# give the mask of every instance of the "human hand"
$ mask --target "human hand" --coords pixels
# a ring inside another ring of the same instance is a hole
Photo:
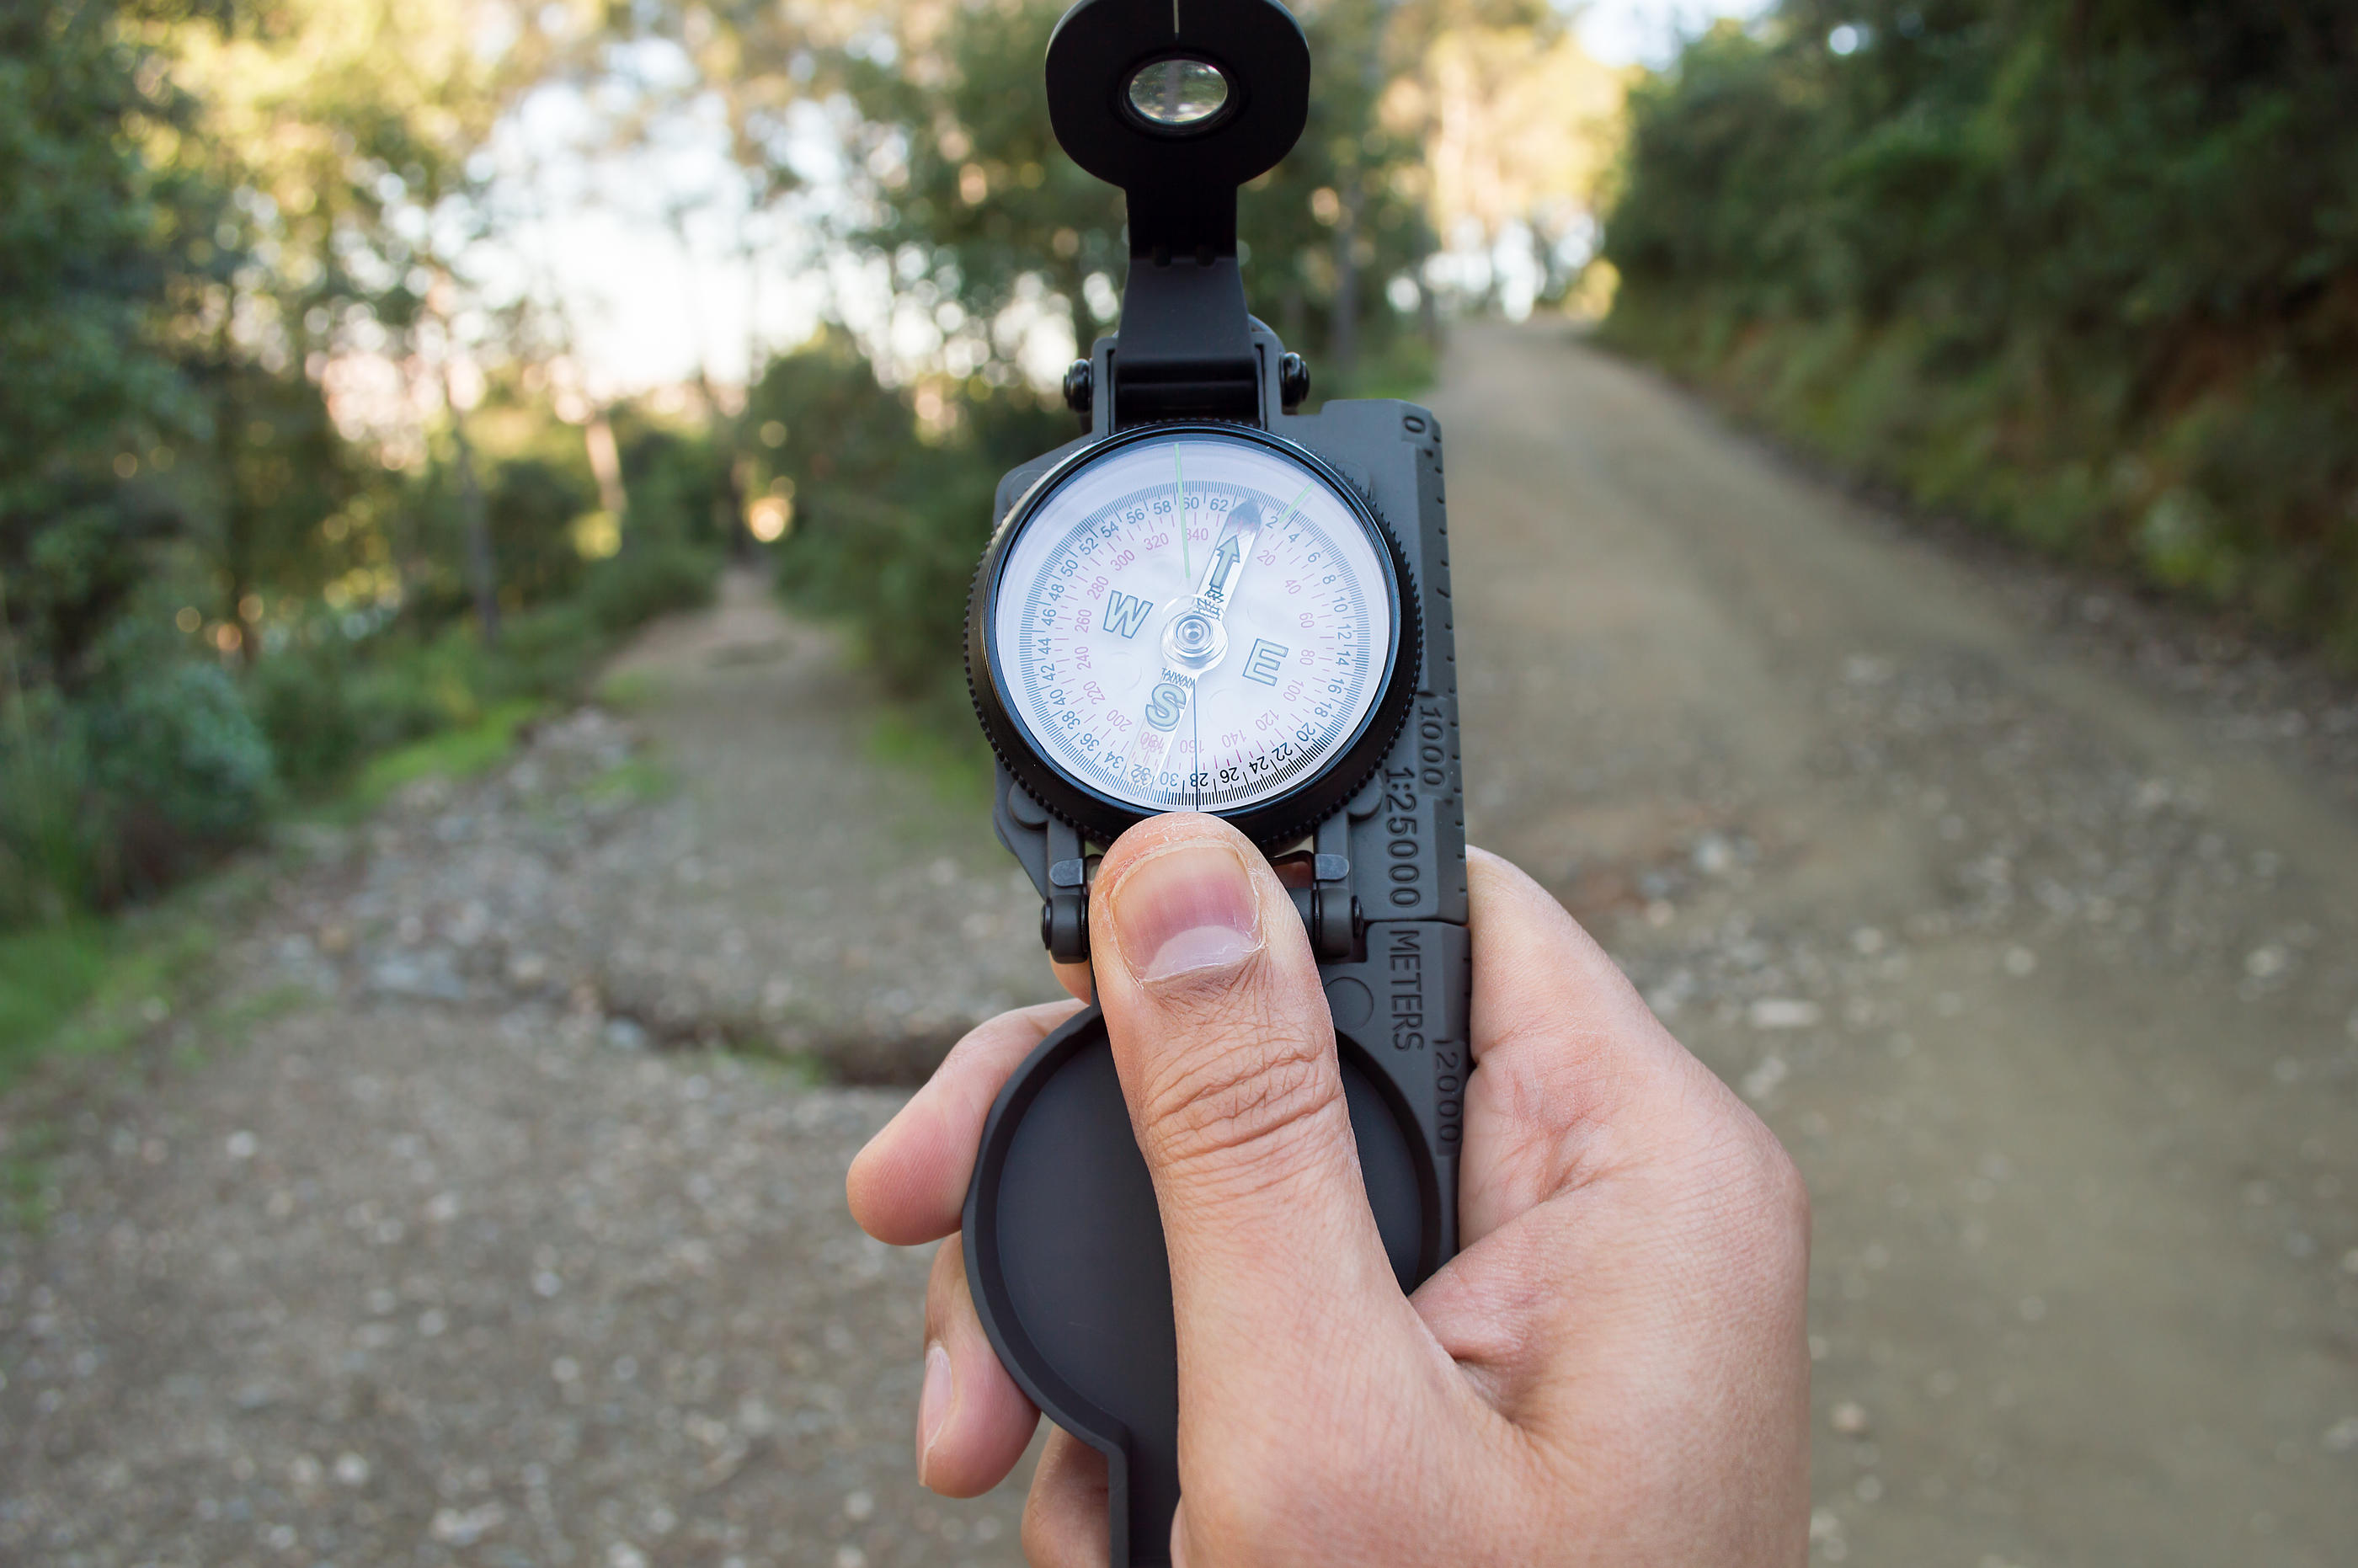
[[[1182,1498],[1172,1546],[1175,1564],[1789,1564],[1805,1560],[1808,1508],[1807,1199],[1792,1164],[1765,1126],[1661,1027],[1615,966],[1544,891],[1501,859],[1471,850],[1474,1064],[1466,1097],[1458,1254],[1408,1298],[1399,1292],[1362,1189],[1325,1000],[1303,929],[1273,871],[1239,834],[1215,818],[1183,814],[1134,827],[1107,854],[1090,896],[1098,989],[1135,1133],[1153,1181],[1169,1252],[1177,1329]],[[872,1236],[906,1246],[955,1232],[984,1120],[1003,1081],[1076,1003],[1006,1013],[974,1031],[853,1163],[847,1182],[853,1215]],[[946,1496],[974,1496],[1003,1479],[1026,1446],[1038,1415],[994,1357],[968,1296],[958,1238],[949,1236],[931,1275],[917,1451],[920,1479]],[[1052,1434],[1025,1509],[1023,1544],[1043,1568],[1108,1561],[1104,1461],[1060,1431]]]

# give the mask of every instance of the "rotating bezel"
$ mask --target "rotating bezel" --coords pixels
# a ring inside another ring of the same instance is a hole
[[[1310,448],[1250,427],[1213,421],[1175,421],[1133,427],[1075,452],[1027,490],[996,530],[976,574],[967,617],[967,669],[970,696],[995,753],[1015,781],[1056,816],[1099,842],[1108,844],[1129,827],[1158,813],[1111,795],[1077,777],[1050,758],[1016,709],[996,645],[994,611],[1009,558],[1019,537],[1065,485],[1095,465],[1132,446],[1197,436],[1254,444],[1304,469],[1334,492],[1370,537],[1384,571],[1394,631],[1375,700],[1330,762],[1309,777],[1275,796],[1234,808],[1211,810],[1256,842],[1269,848],[1290,842],[1342,807],[1378,769],[1407,719],[1422,665],[1422,628],[1413,574],[1400,541],[1357,487]]]

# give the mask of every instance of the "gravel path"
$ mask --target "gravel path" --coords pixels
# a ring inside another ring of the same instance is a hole
[[[1758,1106],[1800,1158],[1815,1195],[1816,1560],[2022,1568],[2061,1564],[2340,1563],[2358,1530],[2358,703],[2345,687],[2136,599],[1890,521],[1727,432],[1662,385],[1551,331],[1466,329],[1435,399],[1449,428],[1471,831],[1537,872],[1595,927],[1683,1038]],[[46,1224],[0,1223],[0,1562],[111,1563],[1013,1563],[1020,1492],[946,1505],[914,1487],[908,1452],[925,1257],[866,1243],[841,1213],[841,1168],[899,1092],[837,1083],[905,1084],[971,1018],[1048,993],[1032,896],[991,839],[979,795],[873,759],[864,690],[830,643],[737,579],[717,611],[657,628],[622,663],[619,706],[549,723],[494,776],[416,788],[359,830],[313,830],[272,860],[225,950],[226,993],[115,1066],[64,1068],[5,1107],[0,1157],[42,1156]]]
[[[736,579],[714,612],[655,629],[621,665],[629,718],[588,709],[541,728],[514,762],[481,781],[416,784],[358,832],[309,831],[273,865],[261,906],[230,945],[230,992],[196,1019],[164,1024],[133,1072],[95,1080],[78,1071],[17,1097],[6,1135],[64,1134],[46,1171],[47,1226],[0,1233],[0,1561],[97,1564],[557,1563],[1004,1564],[1018,1562],[1019,1486],[979,1504],[938,1505],[914,1486],[909,1454],[927,1257],[870,1243],[843,1212],[843,1167],[901,1098],[898,1091],[812,1087],[815,1076],[906,1081],[975,1019],[1053,992],[1037,951],[1035,900],[994,844],[980,794],[871,760],[863,688],[827,637],[784,621],[758,583]]]

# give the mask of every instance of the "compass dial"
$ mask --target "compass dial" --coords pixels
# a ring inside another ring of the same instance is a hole
[[[1327,775],[1368,732],[1401,670],[1401,573],[1393,548],[1364,505],[1307,454],[1274,439],[1220,428],[1161,428],[1111,440],[1044,484],[987,561],[979,630],[997,696],[1030,750],[1082,789],[1141,814],[1192,808],[1233,815],[1279,800]]]

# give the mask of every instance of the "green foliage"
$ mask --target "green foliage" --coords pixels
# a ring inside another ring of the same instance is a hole
[[[1607,335],[1708,383],[1813,448],[1924,503],[1982,516],[2031,543],[2136,570],[2157,581],[2358,650],[2358,16],[2334,0],[1785,0],[1759,38],[1727,26],[1693,45],[1672,71],[1637,91],[1623,196],[1608,224],[1606,253],[1622,278]]]
[[[520,729],[538,714],[543,705],[528,698],[504,702],[486,710],[474,721],[374,757],[363,768],[348,803],[361,814],[374,809],[404,786],[427,777],[463,779],[489,771],[514,752]]]
[[[956,8],[933,56],[852,74],[861,100],[885,136],[877,162],[889,169],[886,209],[865,239],[892,255],[910,297],[928,309],[951,301],[961,323],[990,324],[1011,303],[1069,312],[1080,348],[1113,323],[1087,304],[1120,287],[1128,268],[1123,196],[1067,159],[1055,141],[1041,85],[1047,41],[1070,0],[1012,0]],[[1249,297],[1290,343],[1336,370],[1388,341],[1401,327],[1383,291],[1392,277],[1413,271],[1434,244],[1412,190],[1424,149],[1379,127],[1375,104],[1394,78],[1386,29],[1396,6],[1375,0],[1331,0],[1297,10],[1317,63],[1308,126],[1292,155],[1242,194],[1238,217]],[[974,334],[984,373],[997,385],[1014,382],[1003,346],[987,330]],[[1331,373],[1321,395],[1339,388]]]
[[[0,1085],[4,1085],[92,994],[105,976],[111,956],[110,929],[104,922],[87,918],[38,925],[17,932],[0,932]]]
[[[501,462],[488,489],[486,508],[500,586],[511,604],[538,603],[561,597],[579,587],[586,564],[568,530],[574,520],[596,506],[596,490],[583,477],[542,458],[529,457]]]
[[[187,521],[148,485],[130,481],[150,443],[200,427],[199,404],[171,351],[169,303],[222,261],[208,238],[222,194],[146,163],[139,141],[185,126],[189,107],[166,86],[151,52],[126,40],[121,23],[168,8],[89,0],[77,4],[7,7],[0,16],[0,637],[10,641],[16,682],[78,681],[86,657],[138,589],[159,544],[184,531]]]
[[[650,544],[583,568],[574,595],[508,617],[499,646],[487,650],[470,624],[454,624],[427,638],[396,633],[355,645],[330,632],[260,659],[247,685],[252,703],[276,755],[280,776],[300,791],[315,794],[343,780],[367,759],[397,748],[433,747],[445,730],[478,730],[497,713],[510,716],[579,697],[594,666],[618,639],[657,615],[708,603],[719,564],[711,555],[687,547]],[[363,777],[379,777],[373,762]],[[361,797],[377,798],[365,784]]]
[[[0,803],[0,918],[53,914],[69,908],[109,905],[157,889],[254,833],[275,797],[276,781],[269,747],[230,675],[216,665],[175,660],[139,667],[73,705],[50,700],[0,741],[0,775],[9,785]]]
[[[730,516],[727,464],[708,435],[643,424],[624,434],[621,465],[628,486],[629,508],[624,535],[634,541],[717,549],[726,546],[736,524]]]
[[[128,861],[119,871],[126,886],[155,886],[169,875],[181,845],[196,849],[235,842],[260,825],[274,783],[270,750],[229,673],[215,663],[178,662],[148,673],[85,709],[84,723],[92,784],[100,810],[107,813]]]
[[[1070,414],[1047,408],[1022,392],[976,391],[949,407],[946,433],[923,434],[908,401],[879,385],[871,368],[838,339],[773,362],[748,404],[747,427],[784,426],[787,435],[762,459],[770,472],[791,481],[795,527],[778,555],[781,583],[792,601],[849,624],[890,687],[906,696],[954,689],[961,665],[967,589],[992,526],[993,492],[999,474],[1075,434]]]
[[[700,607],[711,601],[719,562],[713,552],[688,546],[648,541],[590,568],[579,598],[599,629],[611,635],[630,631],[658,616]]]

